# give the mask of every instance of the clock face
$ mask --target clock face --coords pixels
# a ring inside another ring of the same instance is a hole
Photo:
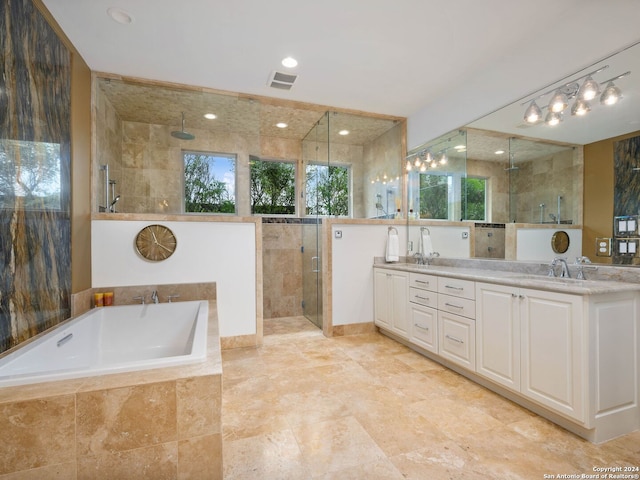
[[[176,237],[170,229],[162,225],[156,224],[145,226],[137,235],[135,241],[135,246],[138,253],[144,258],[151,261],[161,261],[166,259],[172,255],[176,249],[177,243]]]

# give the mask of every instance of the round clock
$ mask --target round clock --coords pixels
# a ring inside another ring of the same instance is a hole
[[[144,258],[151,261],[161,261],[166,259],[172,255],[176,249],[177,243],[175,235],[168,227],[157,224],[153,224],[145,227],[136,235],[135,242],[135,246],[138,253]]]

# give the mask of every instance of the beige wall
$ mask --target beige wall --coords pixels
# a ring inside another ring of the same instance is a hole
[[[614,189],[614,142],[640,135],[640,130],[625,135],[608,139],[590,144],[584,146],[584,193],[583,254],[589,256],[591,260],[601,263],[611,263],[611,257],[596,257],[595,252],[595,242],[597,237],[611,237],[613,233]]]

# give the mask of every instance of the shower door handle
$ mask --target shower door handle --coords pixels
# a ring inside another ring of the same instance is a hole
[[[315,256],[311,258],[311,268],[312,272],[316,273],[320,271],[319,268],[319,257],[317,256]]]

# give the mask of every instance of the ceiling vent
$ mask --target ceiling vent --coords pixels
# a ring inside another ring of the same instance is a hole
[[[297,75],[288,74],[274,71],[270,76],[268,83],[270,87],[283,90],[290,90],[293,86],[297,78]]]

